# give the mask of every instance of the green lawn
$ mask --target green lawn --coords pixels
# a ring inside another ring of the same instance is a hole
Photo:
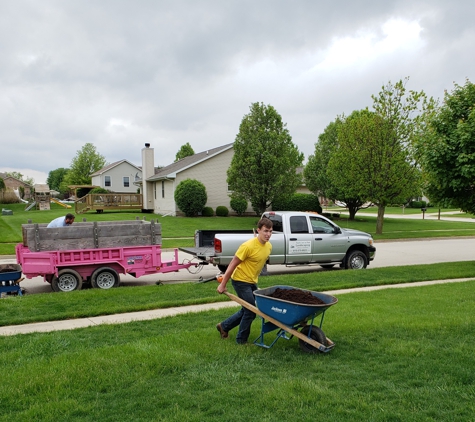
[[[328,310],[322,329],[337,344],[329,354],[305,354],[299,349],[297,339],[280,340],[269,350],[254,346],[239,346],[234,343],[235,331],[227,341],[219,338],[215,325],[229,314],[230,310],[211,311],[157,320],[48,333],[20,335],[0,338],[0,362],[2,369],[2,393],[0,397],[0,421],[219,421],[407,421],[471,421],[475,412],[475,364],[473,358],[475,343],[475,281],[442,285],[338,295],[339,302]],[[257,319],[253,325],[251,339],[257,337],[261,329]],[[266,338],[273,339],[274,333],[267,333]]]
[[[322,329],[337,344],[329,354],[305,354],[298,348],[298,339],[280,340],[269,350],[254,346],[239,346],[234,343],[235,330],[225,342],[219,338],[215,325],[229,315],[231,310],[210,311],[148,321],[55,332],[0,337],[0,358],[3,392],[0,396],[0,421],[254,421],[278,421],[293,420],[313,422],[322,419],[333,421],[471,421],[475,412],[475,368],[473,352],[475,346],[474,281],[337,295],[339,302],[328,310]],[[44,294],[0,299],[0,324],[5,325],[93,316],[229,300],[215,292],[216,282],[125,287],[109,290],[90,289],[63,294]],[[352,271],[332,270],[322,272],[261,277],[259,287],[282,284],[319,291],[427,280],[475,277],[474,261]],[[424,236],[475,235],[470,223],[385,219],[385,236],[420,237],[421,229]],[[170,237],[172,242],[187,241],[196,228],[250,228],[257,218],[161,218],[163,237]],[[0,235],[15,244],[22,223],[26,222],[20,211],[0,219]],[[367,231],[375,225],[375,217],[362,217],[353,222],[338,220],[339,225]],[[88,221],[131,219],[140,214],[125,213],[87,214]],[[62,209],[34,213],[34,222],[46,222],[66,212]],[[260,319],[253,323],[251,339],[260,334]],[[265,334],[267,344],[276,336],[274,332]]]

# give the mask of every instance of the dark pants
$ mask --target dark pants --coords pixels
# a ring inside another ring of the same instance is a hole
[[[221,323],[222,329],[227,332],[239,325],[239,330],[236,337],[236,342],[240,344],[246,343],[249,337],[253,320],[256,318],[256,314],[243,306],[239,311],[234,314]],[[253,293],[257,288],[256,284],[237,281],[232,279],[232,284],[238,297],[255,306],[255,299]]]

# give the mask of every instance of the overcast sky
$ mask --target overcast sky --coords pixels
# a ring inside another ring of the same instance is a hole
[[[196,153],[234,141],[241,121],[253,102],[269,103],[280,113],[296,145],[306,158],[312,153],[319,134],[340,114],[372,106],[371,95],[379,92],[383,84],[410,77],[407,87],[443,100],[444,90],[452,91],[455,82],[463,86],[467,77],[474,83],[475,1],[471,0],[201,0],[0,0],[0,171],[18,171],[40,183],[45,183],[49,171],[69,166],[76,153],[89,141],[109,163],[124,159],[141,166],[141,149],[148,142],[155,150],[155,164],[163,166],[172,163],[180,146],[189,142]]]

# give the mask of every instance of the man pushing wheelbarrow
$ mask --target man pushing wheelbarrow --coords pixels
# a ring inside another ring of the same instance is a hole
[[[272,234],[273,224],[271,220],[264,217],[259,220],[257,227],[257,236],[243,243],[238,249],[221,280],[217,288],[217,293],[222,294],[226,292],[226,285],[230,279],[238,297],[255,307],[255,301],[254,292],[257,288],[258,277],[262,270],[272,250],[272,246],[269,241]],[[257,317],[255,313],[243,306],[240,310],[222,322],[218,323],[216,327],[223,339],[228,338],[228,332],[235,327],[240,326],[236,337],[237,344],[247,344],[250,333],[252,321]]]

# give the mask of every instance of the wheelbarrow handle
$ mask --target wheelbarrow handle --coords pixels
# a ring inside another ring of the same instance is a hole
[[[270,322],[279,327],[290,334],[302,340],[312,346],[323,352],[325,352],[333,348],[334,344],[331,340],[327,338],[330,346],[326,346],[312,339],[298,331],[286,325],[267,315],[254,306],[233,294],[226,291],[222,292],[227,295],[230,299],[234,301]]]

